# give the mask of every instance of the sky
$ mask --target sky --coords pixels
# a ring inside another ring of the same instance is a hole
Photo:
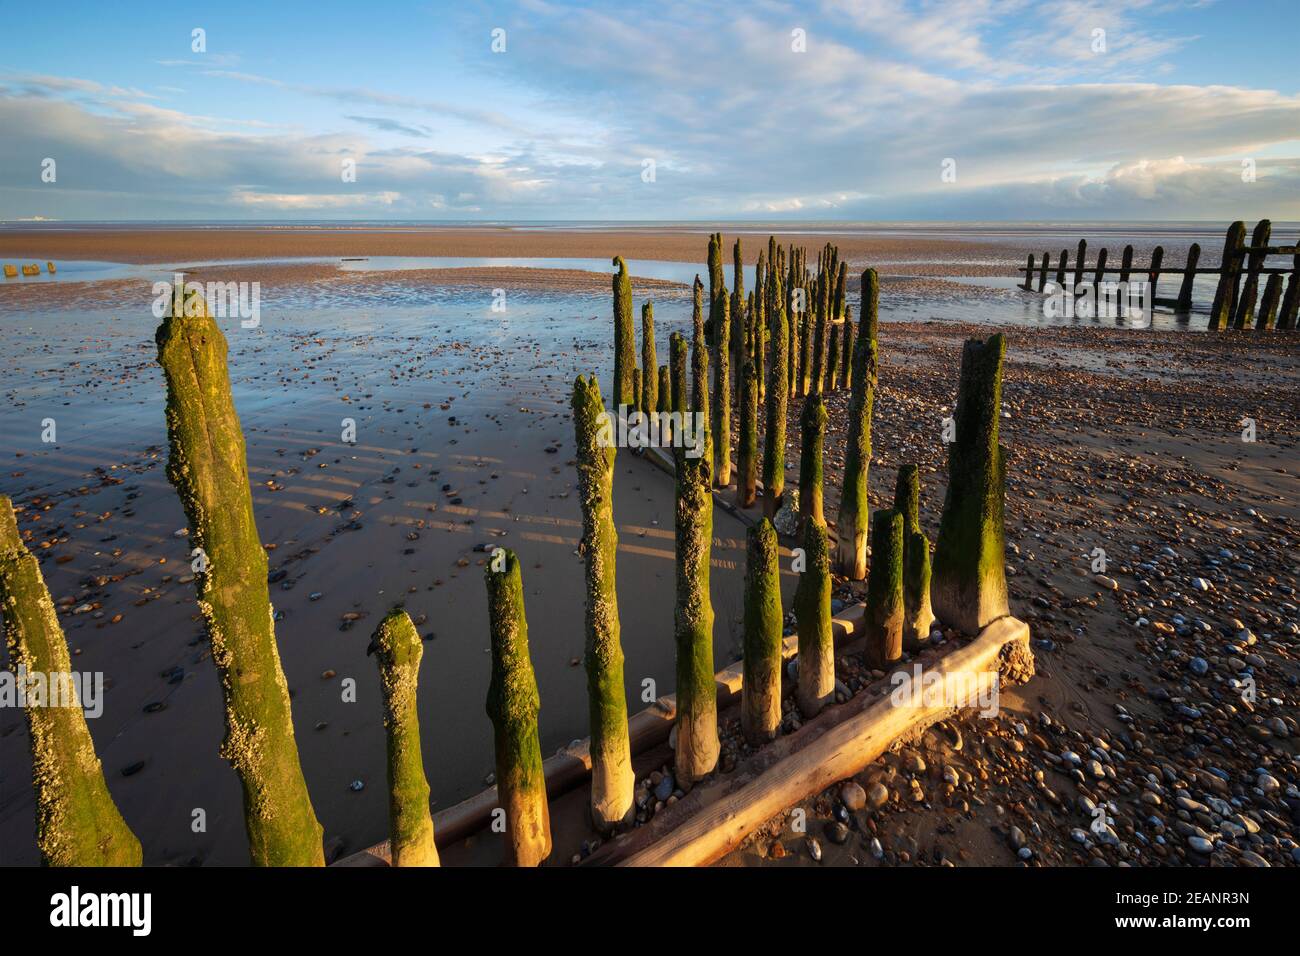
[[[7,5],[0,37],[0,221],[37,217],[68,220],[1066,220],[1300,219],[1300,27],[1293,0],[850,0],[618,3],[511,2],[228,2],[206,5],[127,1]]]

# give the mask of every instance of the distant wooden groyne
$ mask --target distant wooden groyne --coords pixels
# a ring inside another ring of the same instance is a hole
[[[1164,262],[1164,247],[1156,245],[1147,266],[1134,265],[1132,244],[1124,246],[1119,267],[1107,266],[1108,250],[1101,247],[1093,264],[1087,264],[1087,240],[1079,239],[1070,278],[1076,295],[1090,287],[1099,288],[1109,275],[1115,275],[1122,285],[1134,280],[1148,282],[1151,304],[1182,314],[1191,314],[1193,283],[1196,275],[1219,275],[1219,280],[1209,313],[1209,330],[1241,329],[1296,330],[1300,311],[1300,243],[1270,245],[1272,226],[1270,219],[1259,220],[1246,244],[1246,223],[1237,220],[1227,230],[1218,267],[1200,267],[1201,246],[1193,242],[1183,268],[1168,267]],[[1053,266],[1050,252],[1044,252],[1040,261],[1029,253],[1020,289],[1044,292]],[[1058,287],[1065,288],[1070,267],[1069,250],[1062,250],[1055,262],[1054,281]],[[1177,296],[1160,298],[1157,286],[1163,276],[1180,277]],[[1290,266],[1266,266],[1268,256],[1287,255],[1293,256]]]

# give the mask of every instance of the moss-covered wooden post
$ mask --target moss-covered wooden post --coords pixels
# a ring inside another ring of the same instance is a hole
[[[710,359],[713,368],[712,403],[710,414],[710,427],[713,443],[713,469],[715,486],[725,488],[730,482],[730,420],[731,396],[729,343],[730,339],[730,309],[726,290],[724,285],[718,291],[718,300],[713,311],[713,344]]]
[[[877,372],[876,313],[878,297],[878,279],[874,269],[867,269],[862,276],[862,309],[855,346],[843,480],[837,524],[837,565],[840,574],[853,580],[863,580],[867,573],[868,495],[868,474],[871,457],[871,430]]]
[[[835,685],[833,635],[831,620],[831,580],[826,526],[821,521],[807,520],[804,525],[803,542],[805,569],[801,572],[794,597],[798,639],[798,670],[796,700],[803,716],[810,719],[833,699]]]
[[[1228,228],[1220,261],[1220,276],[1211,308],[1208,325],[1209,330],[1220,330],[1228,328],[1232,322],[1237,300],[1237,289],[1241,265],[1242,249],[1244,245],[1246,228],[1244,221],[1235,221]]]
[[[733,286],[730,315],[730,335],[731,367],[736,370],[734,388],[738,399],[739,385],[739,372],[747,358],[745,344],[748,327],[748,318],[745,308],[746,301],[743,268],[743,255],[739,236],[733,244]]]
[[[242,432],[232,397],[226,361],[226,340],[198,293],[185,297],[182,315],[165,316],[156,333],[157,352],[167,385],[166,417],[170,449],[167,472],[190,523],[190,543],[195,549],[195,588],[224,694],[227,733],[222,750],[243,783],[245,821],[253,864],[271,866],[323,866],[322,828],[316,819],[299,762],[288,690],[278,655],[269,595],[266,554],[257,535]]]
[[[630,279],[625,262],[621,256],[614,256],[612,262],[617,269],[613,277],[614,339],[614,357],[613,388],[611,404],[616,414],[620,405],[627,405],[632,411],[633,403],[633,371],[636,367],[634,319]]]
[[[706,343],[705,330],[705,322],[702,310],[703,287],[699,276],[697,275],[694,280],[693,289],[692,332],[691,346],[696,349],[704,347]]]
[[[826,390],[834,391],[839,389],[841,372],[840,366],[841,348],[840,339],[842,326],[839,322],[829,326],[829,339],[827,357]]]
[[[1255,328],[1262,330],[1273,329],[1276,320],[1282,285],[1282,276],[1278,273],[1272,273],[1268,277],[1258,311]]]
[[[845,319],[841,337],[842,356],[841,361],[842,387],[846,389],[851,389],[853,384],[853,362],[855,339],[855,327],[853,323],[853,311],[851,305],[845,305]]]
[[[647,417],[658,410],[658,381],[656,375],[659,366],[655,341],[653,303],[645,302],[642,308],[642,362],[641,409]]]
[[[0,618],[4,623],[9,668],[16,676],[15,684],[26,689],[28,676],[43,675],[48,689],[70,690],[70,699],[27,701],[24,710],[29,730],[36,809],[36,840],[43,866],[140,866],[142,861],[142,847],[123,819],[108,790],[75,686],[67,643],[37,561],[22,542],[10,499],[0,494]]]
[[[763,514],[770,519],[777,513],[784,488],[786,419],[789,393],[788,384],[788,325],[785,306],[778,282],[770,313],[770,360],[768,364],[768,385],[765,398],[765,420],[762,477],[764,487]]]
[[[632,399],[629,405],[628,412],[628,418],[634,412],[639,411],[642,405],[642,372],[640,368],[636,368],[632,370]]]
[[[693,412],[706,431],[702,454],[695,458],[691,448],[676,448],[675,574],[676,590],[674,629],[676,649],[676,699],[677,703],[675,767],[677,780],[689,784],[710,774],[716,765],[720,747],[717,729],[716,691],[713,662],[713,612],[710,595],[710,566],[713,519],[711,484],[711,442],[707,435],[707,412],[709,401],[707,377],[708,355],[702,348],[693,351],[693,394],[690,408],[683,401],[673,408],[684,416]],[[678,337],[673,337],[673,368],[685,363],[685,343]],[[674,402],[685,397],[674,387]]]
[[[1262,218],[1257,224],[1252,233],[1251,244],[1252,251],[1248,254],[1246,277],[1237,303],[1233,327],[1237,329],[1248,329],[1252,327],[1252,322],[1259,292],[1259,277],[1267,259],[1267,253],[1262,250],[1267,248],[1271,235],[1271,221]]]
[[[673,439],[673,432],[670,419],[667,414],[671,412],[672,408],[671,375],[667,364],[658,366],[657,409],[660,425],[660,442],[663,447],[671,447]]]
[[[955,438],[948,446],[949,478],[933,564],[931,594],[933,610],[940,622],[974,635],[990,622],[1009,613],[1005,575],[1004,509],[1005,451],[998,443],[1003,358],[1005,354],[1005,337],[999,333],[985,340],[969,339],[963,349],[960,383],[955,413]]]
[[[549,814],[538,727],[540,700],[530,656],[520,568],[516,553],[506,548],[494,553],[485,570],[490,622],[492,674],[487,696],[486,710],[493,724],[498,802],[506,814],[506,865],[526,867],[537,866],[549,856],[552,848]]]
[[[757,496],[758,460],[757,435],[757,410],[758,400],[757,373],[752,362],[746,362],[741,372],[739,412],[740,417],[736,485],[736,505],[742,508],[752,507]]]
[[[1296,328],[1298,315],[1300,315],[1300,251],[1293,256],[1293,268],[1287,283],[1286,291],[1279,309],[1277,328],[1285,330]]]
[[[383,700],[387,748],[387,775],[389,790],[390,841],[392,865],[398,867],[431,867],[440,865],[429,801],[430,789],[424,771],[417,704],[417,687],[422,650],[421,638],[406,611],[394,608],[382,621],[372,637],[367,653],[375,655],[378,664]]]
[[[865,661],[873,669],[885,669],[901,658],[904,611],[903,578],[903,516],[895,510],[878,509],[871,517],[872,560],[868,582],[866,608],[866,638]]]
[[[827,416],[824,400],[820,394],[813,394],[806,399],[801,416],[801,449],[799,487],[800,498],[799,503],[801,522],[812,520],[824,524],[823,495],[823,449]]]
[[[746,568],[744,590],[744,613],[742,709],[741,721],[743,734],[752,745],[759,745],[776,737],[781,720],[781,684],[783,616],[779,575],[779,549],[776,530],[766,517],[747,530]]]
[[[610,435],[608,420],[596,379],[577,376],[572,397],[579,493],[583,527],[581,547],[586,567],[585,606],[586,664],[590,723],[590,749],[592,764],[591,808],[593,823],[604,833],[629,821],[635,812],[633,801],[635,782],[631,759],[615,574],[617,543],[612,501],[616,449]]]
[[[908,464],[900,467],[896,482],[894,509],[903,514],[903,596],[904,600],[903,647],[910,651],[918,650],[927,639],[934,619],[930,601],[931,566],[928,541],[921,530],[919,522],[919,473],[916,465]]]

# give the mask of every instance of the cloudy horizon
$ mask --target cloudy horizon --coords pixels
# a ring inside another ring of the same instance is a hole
[[[1300,219],[1300,94],[1289,72],[1291,10],[1280,3],[1233,4],[1183,0],[828,0],[803,6],[765,0],[718,9],[678,3],[612,7],[526,0],[467,11],[434,4],[314,4],[309,7],[231,3],[204,15],[144,4],[109,12],[87,4],[58,19],[16,9],[0,45],[0,220],[546,220],[955,221]]]

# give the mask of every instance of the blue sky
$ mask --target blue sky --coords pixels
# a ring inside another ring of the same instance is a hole
[[[153,2],[63,4],[56,15],[34,4],[9,5],[0,47],[0,219],[795,219],[1300,219],[1300,104],[1294,54],[1300,37],[1292,3],[1269,0],[822,0],[818,2],[590,4],[529,1],[507,4],[226,2],[201,13]],[[194,29],[204,30],[206,51],[192,50]],[[54,159],[54,182],[41,180],[46,159]],[[505,51],[491,49],[497,29],[504,30]]]

